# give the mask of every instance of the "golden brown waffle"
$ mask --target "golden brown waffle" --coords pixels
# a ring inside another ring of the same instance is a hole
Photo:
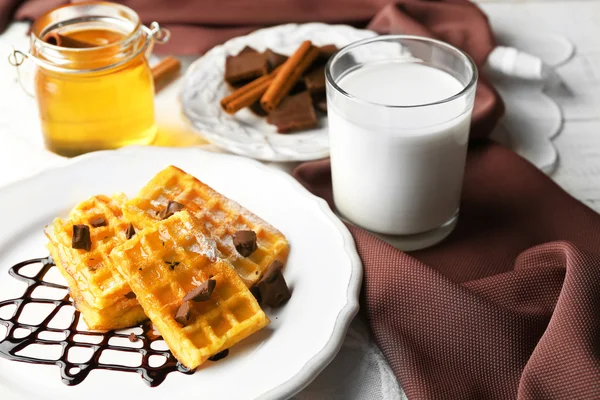
[[[110,256],[111,265],[126,278],[149,318],[158,329],[176,358],[188,368],[195,368],[213,355],[229,347],[267,325],[269,321],[253,296],[233,269],[228,261],[219,258],[214,242],[202,224],[188,212],[183,210],[139,232],[130,240],[115,248]],[[191,312],[188,324],[183,326],[175,320],[175,316],[186,294],[211,277],[217,284],[209,300],[201,302],[190,301]]]
[[[71,211],[67,220],[56,218],[51,225],[46,228],[45,233],[50,241],[48,248],[57,266],[69,284],[71,291],[71,295],[89,328],[101,330],[125,328],[147,319],[124,278],[119,274],[114,272],[107,262],[108,255],[116,245],[126,241],[126,230],[129,224],[123,217],[121,207],[126,199],[124,195],[117,195],[112,198],[98,194],[79,204]],[[87,251],[72,248],[73,225],[85,224],[90,227],[91,249]],[[104,218],[104,226],[93,227],[92,223],[99,218]]]
[[[159,173],[140,191],[136,197],[127,202],[123,208],[124,216],[138,228],[152,227],[160,218],[159,213],[171,200],[180,203],[206,226],[223,257],[229,260],[248,288],[257,282],[271,262],[276,259],[285,263],[289,250],[289,245],[284,235],[275,228],[237,203],[217,192],[207,185],[176,167],[170,166]],[[232,235],[238,230],[251,230],[256,232],[258,248],[248,257],[241,256],[233,246]]]

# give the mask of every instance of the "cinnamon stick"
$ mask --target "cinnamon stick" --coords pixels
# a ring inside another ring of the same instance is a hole
[[[97,47],[97,45],[92,43],[87,42],[74,39],[56,32],[50,32],[45,35],[43,39],[45,42],[56,46],[70,48],[86,48]]]
[[[272,83],[283,67],[283,65],[278,67],[269,74],[256,79],[244,86],[243,86],[221,100],[221,106],[228,114],[233,114],[243,108],[249,106],[260,99]]]
[[[152,75],[154,80],[155,89],[156,93],[169,84],[178,74],[181,68],[181,64],[179,60],[170,56],[168,56],[163,59],[157,64],[151,68]]]
[[[319,50],[317,46],[312,45],[311,41],[304,41],[296,51],[281,67],[281,71],[277,75],[261,98],[260,103],[263,109],[268,112],[272,111],[290,91],[296,82],[314,61],[319,56]]]

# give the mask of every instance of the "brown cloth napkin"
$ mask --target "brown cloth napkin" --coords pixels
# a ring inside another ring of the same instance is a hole
[[[230,38],[248,33],[262,27],[293,22],[314,22],[345,23],[364,27],[383,6],[393,0],[122,0],[117,2],[130,7],[138,13],[144,23],[148,24],[154,20],[169,27],[172,32],[171,39],[167,45],[155,47],[155,51],[178,55],[202,53]],[[0,0],[0,33],[12,17],[18,20],[33,20],[45,12],[63,4],[82,2],[77,0]]]
[[[482,80],[478,88],[471,134],[474,139],[469,149],[459,224],[448,240],[433,248],[407,254],[399,251],[359,228],[349,225],[365,268],[362,304],[374,335],[409,398],[446,399],[600,399],[600,216],[571,197],[533,166],[509,150],[484,139],[503,112],[503,104],[494,90]],[[121,2],[137,10],[146,23],[156,20],[171,27],[174,36],[165,51],[178,54],[202,52],[226,39],[268,25],[289,22],[321,21],[366,26],[381,33],[410,33],[439,38],[466,50],[481,67],[495,44],[485,16],[473,5],[464,0],[419,1],[361,0],[245,0],[211,1],[127,0]],[[66,0],[0,0],[0,31],[14,12],[17,19],[32,19]],[[301,165],[294,174],[313,193],[332,201],[329,162],[325,160]]]

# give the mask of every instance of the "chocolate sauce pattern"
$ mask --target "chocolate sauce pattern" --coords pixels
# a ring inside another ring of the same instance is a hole
[[[6,338],[0,341],[0,357],[19,362],[59,366],[62,382],[69,386],[79,384],[95,369],[138,373],[147,384],[154,387],[162,383],[170,372],[178,371],[187,374],[193,374],[194,370],[188,369],[179,363],[170,351],[161,351],[150,348],[153,342],[160,340],[160,336],[156,336],[150,323],[141,324],[143,331],[142,335],[137,335],[138,341],[142,341],[142,348],[133,348],[109,344],[110,338],[121,338],[128,339],[129,335],[113,331],[103,332],[82,331],[77,329],[81,314],[75,309],[70,325],[65,329],[50,328],[49,324],[62,307],[74,306],[67,293],[64,298],[57,300],[32,297],[33,292],[40,286],[68,291],[68,287],[43,280],[46,275],[54,265],[52,257],[27,260],[15,265],[8,271],[12,277],[27,284],[27,288],[22,297],[0,302],[0,308],[13,305],[17,308],[10,319],[0,318],[0,324],[7,328]],[[104,350],[109,350],[142,354],[142,361],[140,366],[133,367],[121,365],[100,363],[100,358]],[[34,325],[18,322],[26,304],[51,304],[56,306],[41,323]],[[59,359],[54,360],[34,358],[17,354],[30,345],[60,345],[62,349]],[[69,349],[76,346],[93,349],[93,355],[87,362],[75,363],[68,360]],[[41,262],[42,267],[36,275],[30,278],[20,273],[24,267]],[[51,332],[66,335],[65,340],[48,340],[39,337],[41,332]],[[101,343],[92,344],[75,340],[76,335],[96,337],[102,336]],[[166,357],[166,362],[158,367],[150,367],[149,358],[154,355]],[[15,332],[18,328],[28,330],[30,334],[20,338],[15,336]]]

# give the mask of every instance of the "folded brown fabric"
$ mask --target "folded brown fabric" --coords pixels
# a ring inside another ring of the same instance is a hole
[[[418,25],[422,12],[420,3],[430,3],[418,0],[402,1],[415,15],[405,19],[409,14],[388,9],[378,14],[385,6],[395,2],[391,0],[240,0],[214,1],[185,0],[121,0],[116,2],[133,8],[145,24],[156,21],[170,28],[173,34],[169,43],[154,50],[172,54],[195,54],[202,53],[230,38],[244,34],[265,26],[287,23],[317,22],[344,23],[364,27],[377,15],[373,21],[384,31],[399,30],[399,25],[405,25],[408,31],[419,33],[412,25]],[[12,13],[17,20],[33,20],[47,11],[63,4],[81,2],[77,0],[0,0],[0,32],[3,31]],[[464,9],[461,4],[464,0],[458,0],[458,7],[450,1],[444,2],[444,14],[455,13],[454,18],[460,19]],[[478,39],[471,35],[467,35],[466,40],[482,43],[490,37],[485,35],[485,39]],[[449,35],[463,36],[463,30],[453,27]],[[469,13],[481,14],[476,7],[472,7],[464,17],[470,19]],[[481,28],[488,29],[486,22],[480,20]],[[447,30],[440,24],[439,31]],[[427,25],[434,21],[423,21]]]
[[[245,34],[264,26],[296,22],[313,22],[350,23],[354,25],[365,26],[372,17],[386,4],[393,0],[238,0],[216,1],[186,0],[121,0],[116,2],[128,6],[137,11],[145,24],[156,21],[169,27],[172,32],[171,40],[167,45],[155,47],[155,51],[167,54],[199,54],[233,37]],[[45,12],[61,4],[79,1],[75,0],[0,0],[0,33],[4,30],[10,15],[14,13],[14,20],[33,20]],[[7,16],[3,25],[2,16]]]
[[[0,33],[4,30],[12,18],[12,15],[19,4],[23,0],[0,0]]]
[[[375,337],[409,398],[536,399],[600,399],[600,364],[597,351],[600,332],[600,216],[571,197],[533,166],[508,149],[486,141],[472,144],[468,155],[460,217],[457,228],[445,242],[432,248],[408,254],[401,252],[357,227],[349,226],[363,262],[365,273],[362,302]],[[331,201],[330,165],[327,160],[303,165],[294,174],[310,191]]]
[[[459,225],[447,240],[433,248],[407,254],[399,251],[361,229],[350,225],[365,271],[362,305],[376,339],[410,399],[561,399],[600,398],[600,216],[568,195],[541,172],[511,151],[485,139],[502,114],[504,105],[482,76],[477,92],[472,128],[473,141],[468,154]],[[409,33],[439,38],[467,51],[481,67],[495,44],[487,20],[478,8],[465,0],[253,0],[206,1],[126,0],[121,2],[137,10],[145,23],[156,20],[172,28],[172,42],[161,50],[178,54],[201,53],[216,44],[264,26],[289,22],[321,21],[367,27],[382,33]],[[301,165],[294,174],[310,191],[333,203],[328,159]],[[19,19],[32,19],[66,0],[0,0],[0,30],[12,12]]]

